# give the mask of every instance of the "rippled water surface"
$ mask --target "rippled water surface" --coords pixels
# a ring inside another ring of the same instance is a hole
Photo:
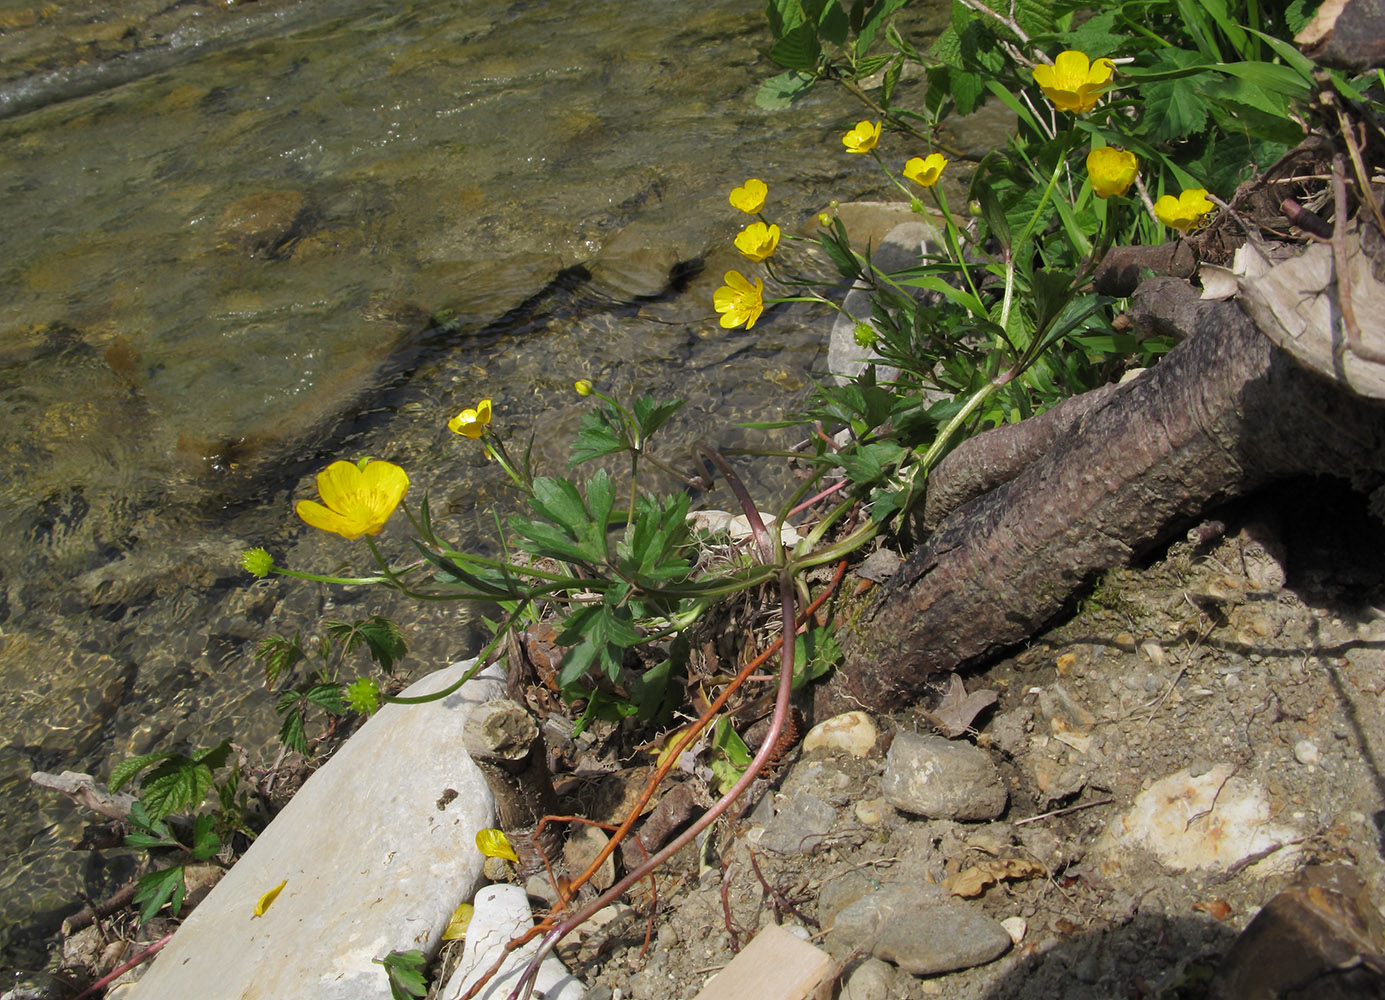
[[[416,672],[474,651],[478,635],[458,609],[398,607],[385,595],[251,581],[237,568],[239,552],[258,543],[292,566],[365,565],[363,548],[309,532],[290,513],[326,460],[369,453],[399,462],[448,514],[456,537],[486,538],[496,500],[510,503],[494,468],[443,427],[447,416],[485,396],[495,400],[497,426],[555,468],[584,406],[569,390],[578,376],[618,393],[678,394],[690,401],[669,433],[672,444],[705,434],[724,448],[762,441],[733,422],[775,417],[802,397],[822,348],[821,315],[795,308],[770,311],[752,331],[721,331],[710,311],[711,292],[734,261],[727,242],[740,223],[725,193],[752,174],[770,183],[769,216],[794,231],[827,201],[879,193],[868,158],[841,155],[838,137],[857,109],[829,91],[789,113],[757,111],[753,91],[770,74],[761,0],[329,2],[0,4],[0,179],[6,222],[0,236],[0,686],[0,965],[42,966],[46,941],[82,893],[103,897],[130,871],[122,853],[74,849],[89,816],[28,783],[32,770],[108,773],[112,762],[134,752],[210,745],[230,735],[260,754],[278,725],[251,656],[265,633],[313,628],[322,614],[392,613],[408,624]],[[381,538],[386,549],[406,544],[398,523]],[[775,470],[751,473],[772,494]]]

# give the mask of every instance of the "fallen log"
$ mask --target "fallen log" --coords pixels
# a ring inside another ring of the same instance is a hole
[[[1104,390],[1104,398],[1087,408],[1048,449],[1006,481],[948,513],[844,636],[845,666],[820,697],[820,711],[855,702],[883,710],[912,701],[931,675],[978,663],[1032,635],[1062,611],[1076,591],[1100,573],[1149,551],[1216,505],[1289,477],[1338,475],[1366,493],[1385,484],[1385,405],[1352,394],[1330,378],[1306,369],[1273,344],[1233,301],[1200,301],[1198,291],[1184,281],[1161,276],[1142,283],[1132,300],[1131,317],[1146,329],[1174,330],[1185,339],[1157,365],[1129,383]],[[991,431],[969,444],[984,450]]]

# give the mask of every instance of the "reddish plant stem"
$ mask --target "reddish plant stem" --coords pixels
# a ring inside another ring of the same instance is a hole
[[[170,932],[146,948],[99,979],[78,995],[72,1000],[85,1000],[93,996],[107,985],[132,968],[153,957],[171,940],[174,932]]]

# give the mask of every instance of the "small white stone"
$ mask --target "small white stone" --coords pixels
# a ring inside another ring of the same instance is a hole
[[[1301,764],[1308,766],[1320,764],[1321,756],[1319,748],[1311,740],[1303,739],[1294,745],[1294,758]]]
[[[537,937],[506,954],[504,950],[507,943],[533,927],[533,916],[523,888],[512,885],[491,885],[483,888],[475,895],[473,916],[468,927],[462,958],[440,995],[445,1000],[454,1000],[464,994],[504,955],[505,960],[496,974],[478,995],[478,1000],[500,1000],[513,990],[531,959],[541,947],[541,939]],[[535,995],[548,1000],[579,1000],[586,995],[585,986],[569,974],[558,958],[549,953],[541,962],[534,985]]]
[[[857,820],[865,826],[875,826],[884,822],[885,810],[888,804],[884,798],[876,798],[859,800],[855,803],[854,810]]]
[[[874,746],[878,735],[876,727],[870,716],[863,711],[854,710],[830,718],[812,728],[803,741],[804,753],[822,747],[839,750],[860,757],[866,757]]]
[[[1027,929],[1027,921],[1021,916],[1011,916],[1000,921],[1001,926],[1005,929],[1014,944],[1018,945],[1026,935]]]

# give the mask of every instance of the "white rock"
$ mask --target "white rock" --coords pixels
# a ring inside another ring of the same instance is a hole
[[[1001,925],[1009,935],[1013,943],[1017,945],[1022,942],[1027,932],[1027,921],[1021,916],[1011,916],[1000,921]]]
[[[1203,869],[1224,870],[1255,854],[1290,842],[1298,837],[1294,830],[1269,823],[1269,802],[1263,789],[1253,782],[1234,776],[1234,767],[1221,763],[1195,778],[1185,769],[1160,779],[1138,795],[1130,811],[1115,820],[1097,848],[1105,853],[1115,846],[1146,848],[1156,855],[1161,863],[1174,870]],[[1289,870],[1295,865],[1298,847],[1286,846],[1260,862],[1262,872]]]
[[[747,544],[751,543],[752,533],[748,519],[744,513],[734,514],[728,511],[716,510],[703,510],[690,513],[687,519],[696,529],[712,534],[727,533],[734,544]],[[792,549],[802,538],[792,525],[784,524],[780,526],[781,544]],[[777,520],[773,514],[760,512],[761,519],[767,530],[773,528]]]
[[[1321,753],[1316,744],[1306,738],[1296,743],[1293,751],[1296,760],[1301,764],[1310,766],[1320,763]]]
[[[822,747],[840,750],[858,757],[868,756],[878,737],[877,729],[871,717],[865,711],[853,710],[830,718],[814,726],[805,737],[803,743],[804,753]]]
[[[390,1000],[385,971],[372,961],[396,950],[435,948],[454,908],[474,891],[483,859],[474,846],[475,831],[493,825],[494,803],[482,774],[460,749],[464,722],[473,706],[503,695],[503,674],[493,667],[444,700],[418,705],[386,705],[311,778],[190,916],[127,997],[138,1000],[196,997],[200,1000],[251,1000],[292,997],[319,1000]],[[426,676],[404,691],[409,697],[441,690],[458,680],[475,661],[466,661]],[[284,889],[261,917],[252,914],[262,894],[285,881]]]
[[[440,1000],[458,1000],[491,968],[504,952],[505,944],[533,927],[532,912],[523,888],[508,884],[484,886],[475,896],[473,916],[468,926],[462,959],[440,994]],[[569,974],[560,961],[550,953],[542,961],[534,985],[534,996],[549,1000],[581,1000],[586,994],[586,986]],[[514,989],[530,960],[540,947],[541,937],[537,937],[509,953],[499,971],[477,995],[477,1000],[503,1000]]]

